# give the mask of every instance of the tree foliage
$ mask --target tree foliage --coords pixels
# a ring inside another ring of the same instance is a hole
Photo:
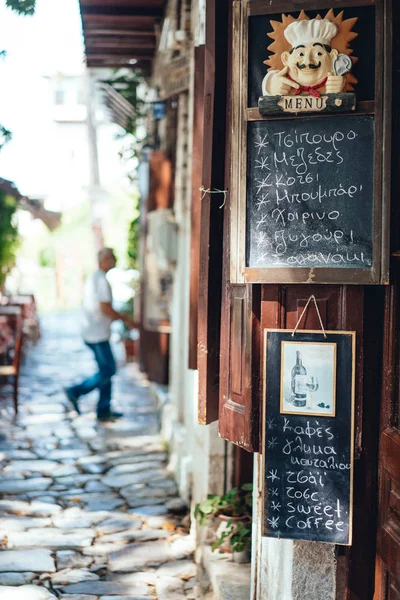
[[[138,215],[137,217],[132,220],[129,226],[128,237],[127,251],[129,267],[133,269],[139,269],[139,251],[140,229],[140,219]]]
[[[4,145],[9,141],[10,141],[12,137],[12,133],[5,127],[0,124],[0,151]]]
[[[0,190],[0,287],[3,283],[7,274],[15,264],[15,258],[17,249],[20,241],[18,232],[14,217],[17,207],[17,203],[16,199]]]
[[[36,4],[36,0],[6,0],[6,6],[15,12],[20,15],[33,15],[35,12]]]
[[[35,12],[36,4],[36,0],[6,0],[6,6],[15,12],[20,15],[33,15]],[[6,143],[11,139],[12,135],[10,131],[4,126],[0,122],[0,151]],[[0,59],[4,59],[6,56],[6,50],[0,50]]]

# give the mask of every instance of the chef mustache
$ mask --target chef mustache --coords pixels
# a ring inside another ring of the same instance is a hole
[[[296,63],[297,68],[301,70],[307,68],[316,70],[320,68],[321,64],[320,60],[316,65],[310,63],[309,65]]]

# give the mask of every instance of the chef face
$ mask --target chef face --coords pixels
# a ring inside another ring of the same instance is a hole
[[[331,48],[319,43],[309,43],[311,44],[300,45],[294,48],[289,52],[283,52],[282,57],[283,64],[289,67],[289,73],[292,79],[302,85],[306,86],[310,86],[318,84],[327,77],[328,73],[333,73],[333,62],[338,54],[337,50]]]

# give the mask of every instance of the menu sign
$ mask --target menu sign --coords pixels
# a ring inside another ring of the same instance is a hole
[[[246,243],[246,267],[269,268],[287,267],[363,269],[371,270],[373,259],[373,207],[374,121],[371,115],[307,118],[296,120],[274,120],[250,122],[248,126],[247,156]]]
[[[287,330],[265,330],[265,353],[264,432],[263,450],[264,460],[264,536],[326,542],[351,546],[352,512],[353,441],[354,401],[354,362],[355,332],[327,332],[326,339],[322,333],[302,331],[294,336]]]

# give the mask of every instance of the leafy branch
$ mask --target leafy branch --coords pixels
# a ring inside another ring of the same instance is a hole
[[[0,150],[2,149],[4,145],[12,139],[12,135],[11,131],[7,129],[7,128],[0,124]]]
[[[36,0],[6,0],[6,6],[15,12],[20,15],[25,15],[30,16],[35,13],[36,4]]]
[[[15,256],[20,240],[16,224],[14,220],[14,215],[17,209],[17,200],[0,189],[0,213],[2,216],[0,220],[0,286],[2,285],[7,274],[14,265],[15,261]]]
[[[6,6],[15,12],[20,15],[33,15],[35,12],[36,4],[36,0],[6,0]],[[4,126],[0,124],[0,151],[6,143],[11,140],[12,135],[10,131]],[[6,50],[0,50],[0,59],[4,59],[6,56]]]

